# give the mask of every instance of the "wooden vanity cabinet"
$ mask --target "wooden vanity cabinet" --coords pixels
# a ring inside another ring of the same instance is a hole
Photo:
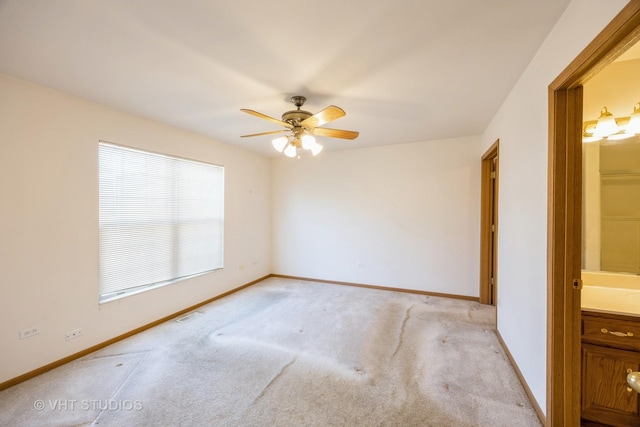
[[[628,387],[626,380],[627,372],[640,371],[640,317],[600,312],[582,311],[582,407],[581,414],[583,419],[613,426],[640,426],[640,403],[639,394]]]

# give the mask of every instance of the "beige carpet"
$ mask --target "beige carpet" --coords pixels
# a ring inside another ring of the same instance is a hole
[[[198,309],[197,313],[181,321],[173,320],[4,391],[0,392],[0,426],[470,426],[541,426],[539,421],[494,332],[495,308],[466,301],[320,283],[272,278]]]

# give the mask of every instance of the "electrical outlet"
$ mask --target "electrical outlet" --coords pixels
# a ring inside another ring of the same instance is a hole
[[[74,330],[66,332],[65,335],[65,340],[68,341],[76,338],[83,335],[83,331],[82,328],[79,328]]]
[[[31,328],[19,331],[19,336],[20,340],[28,338],[32,336],[40,334],[40,326],[33,326]]]

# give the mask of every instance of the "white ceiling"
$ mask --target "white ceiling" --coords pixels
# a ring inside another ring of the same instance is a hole
[[[360,131],[360,137],[354,141],[318,138],[327,150],[384,145],[474,135],[482,132],[557,20],[571,0],[325,0],[321,1],[297,0],[0,0],[0,71],[109,106],[131,112],[271,156],[277,154],[270,146],[270,136],[240,139],[239,135],[279,129],[276,125],[238,111],[246,107],[276,118],[293,107],[288,98],[299,93],[309,99],[303,108],[314,113],[331,104],[342,107],[348,114],[326,127]]]

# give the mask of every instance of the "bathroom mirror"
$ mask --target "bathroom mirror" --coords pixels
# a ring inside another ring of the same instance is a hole
[[[640,134],[630,138],[618,140],[604,140],[583,145],[583,230],[583,269],[590,271],[600,271],[640,275]]]
[[[617,282],[633,283],[640,288],[640,134],[635,125],[629,126],[632,117],[637,117],[636,112],[640,113],[640,42],[626,52],[585,83],[583,87],[583,129],[582,160],[583,166],[582,197],[582,258],[583,280],[586,285],[596,279],[611,285]],[[616,128],[608,132],[603,128],[599,129],[605,136],[597,135],[596,126],[600,126],[600,118],[604,118]]]

